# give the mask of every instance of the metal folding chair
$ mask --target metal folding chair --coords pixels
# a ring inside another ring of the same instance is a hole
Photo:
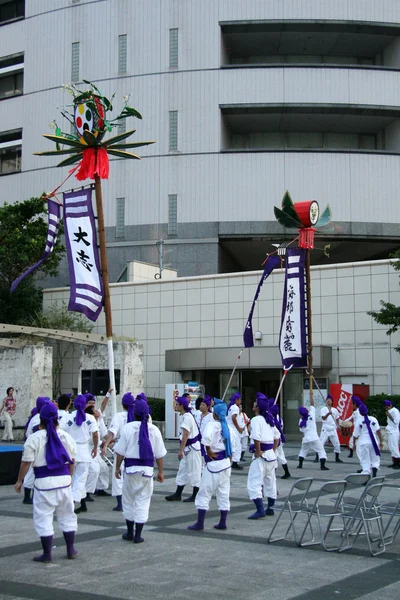
[[[382,517],[388,517],[384,527],[383,534],[384,542],[386,546],[393,543],[400,529],[400,489],[399,485],[384,483],[383,485],[383,489],[389,489],[394,491],[396,495],[394,503],[390,503],[382,502],[377,509]],[[372,538],[372,541],[379,541],[379,538]]]
[[[382,482],[377,484],[367,485],[363,493],[354,508],[344,509],[341,515],[342,519],[347,522],[342,532],[342,541],[338,549],[341,552],[351,549],[360,534],[365,534],[367,539],[370,552],[372,556],[379,555],[385,551],[385,542],[383,534],[383,525],[382,516],[379,511],[379,507],[378,498],[384,484]],[[374,537],[372,528],[375,523],[379,533],[379,537]],[[377,549],[374,550],[373,543],[377,543]]]
[[[333,546],[327,546],[327,538],[332,531],[339,531],[336,529],[331,529],[331,525],[335,518],[341,518],[343,509],[343,497],[347,484],[345,480],[326,482],[320,489],[313,505],[309,507],[303,507],[301,512],[308,515],[306,523],[299,539],[298,545],[302,547],[313,545],[321,543],[326,551],[333,551],[338,550],[340,544]],[[319,531],[319,539],[315,539],[312,524],[312,517],[317,516]],[[322,499],[327,494],[334,494],[334,505],[331,507],[323,503]],[[323,517],[329,519],[325,530],[323,533],[322,522]],[[311,535],[310,539],[304,540],[308,529]]]
[[[288,535],[292,528],[295,542],[298,543],[297,538],[295,524],[296,516],[302,512],[303,507],[308,507],[307,494],[313,482],[313,478],[302,478],[294,483],[290,491],[283,504],[276,503],[273,510],[281,511],[272,529],[268,538],[268,542],[271,543],[285,539]],[[289,525],[284,535],[280,537],[273,537],[273,534],[282,517],[286,512],[290,520]]]

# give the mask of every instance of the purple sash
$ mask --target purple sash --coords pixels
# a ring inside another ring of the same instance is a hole
[[[200,435],[199,434],[193,438],[188,439],[186,443],[186,447],[190,446],[194,444],[201,439]]]
[[[273,449],[274,445],[275,444],[269,444],[260,442],[261,451],[263,452]],[[255,445],[256,444],[251,444],[249,447],[249,452],[251,453],[255,453],[256,450]]]
[[[218,452],[216,458],[212,459],[206,454],[205,458],[205,462],[207,463],[212,462],[224,460],[226,458],[226,454],[225,450]]]
[[[40,425],[37,425],[32,428],[32,433],[34,433],[38,431],[39,431]]]
[[[70,469],[68,464],[67,464],[55,469],[49,469],[47,465],[44,466],[34,467],[34,474],[37,479],[48,477],[70,475]]]
[[[154,467],[154,460],[149,459],[131,458],[125,458],[125,469],[128,467],[137,466],[150,467]]]

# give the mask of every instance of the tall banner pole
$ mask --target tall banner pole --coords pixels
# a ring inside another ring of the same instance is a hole
[[[95,193],[98,223],[98,229],[101,270],[104,288],[104,305],[106,332],[108,353],[109,382],[112,389],[111,398],[111,403],[112,415],[116,414],[116,398],[114,364],[113,341],[112,316],[111,307],[109,283],[108,264],[106,248],[104,217],[101,180],[99,176],[95,174]]]
[[[310,248],[307,248],[306,253],[306,288],[307,310],[307,330],[308,334],[307,338],[308,346],[308,361],[309,381],[310,399],[311,405],[313,400],[313,356],[312,333],[312,318],[311,295],[311,287],[310,264],[311,252]]]

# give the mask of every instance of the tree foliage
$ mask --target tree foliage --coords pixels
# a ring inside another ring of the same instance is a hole
[[[6,203],[0,207],[0,323],[25,324],[29,322],[30,316],[41,308],[42,298],[41,291],[37,284],[38,280],[45,275],[57,276],[57,268],[65,249],[58,239],[51,255],[33,274],[24,279],[12,295],[9,290],[13,281],[29,267],[40,259],[44,251],[48,227],[46,202],[41,198],[31,198],[11,205]]]
[[[388,327],[387,332],[387,336],[397,332],[400,327],[400,307],[389,302],[381,301],[380,303],[382,307],[380,311],[369,311],[368,315],[372,316],[377,323]],[[400,271],[400,260],[397,260],[391,263],[391,264],[396,271]],[[392,256],[391,258],[400,259],[400,251],[399,249]],[[400,346],[396,346],[395,350],[400,353]]]

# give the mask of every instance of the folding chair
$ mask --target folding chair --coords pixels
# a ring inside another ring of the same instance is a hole
[[[383,525],[382,516],[379,512],[378,498],[384,484],[382,482],[377,484],[367,485],[354,508],[344,509],[341,515],[342,519],[347,522],[342,532],[342,541],[338,549],[341,552],[351,549],[359,535],[363,532],[367,539],[370,552],[372,556],[377,556],[385,551],[385,541],[383,535]],[[379,533],[377,538],[373,536],[372,527],[375,522]],[[378,541],[378,549],[374,550],[372,544]]]
[[[328,536],[331,531],[338,531],[338,529],[330,529],[332,523],[336,517],[341,517],[343,509],[343,497],[347,484],[344,479],[339,481],[334,481],[323,484],[319,491],[314,503],[312,507],[303,507],[301,512],[308,515],[306,523],[299,539],[298,545],[302,547],[313,545],[321,543],[326,551],[337,551],[340,545],[328,546],[327,541]],[[333,507],[321,503],[321,499],[328,494],[335,494]],[[316,540],[313,532],[312,521],[313,516],[317,516],[320,538]],[[323,532],[321,518],[328,518],[329,520],[325,532]],[[309,528],[312,538],[304,541],[304,538]]]
[[[382,487],[385,489],[390,489],[397,493],[397,497],[394,503],[389,504],[384,502],[380,504],[378,509],[381,516],[387,516],[389,517],[385,525],[383,533],[384,542],[386,546],[393,543],[400,529],[400,486],[391,484],[385,482]],[[378,541],[378,538],[372,538],[372,541]],[[392,529],[393,520],[395,523]]]
[[[308,506],[307,498],[307,494],[313,482],[313,478],[303,478],[295,482],[283,504],[275,504],[274,509],[280,511],[280,513],[269,535],[268,542],[271,543],[285,539],[289,533],[292,528],[295,542],[298,544],[295,526],[295,520],[297,516],[302,510],[302,508]],[[284,513],[288,513],[290,521],[288,528],[283,536],[273,538],[273,534]],[[296,492],[302,492],[299,494]]]

